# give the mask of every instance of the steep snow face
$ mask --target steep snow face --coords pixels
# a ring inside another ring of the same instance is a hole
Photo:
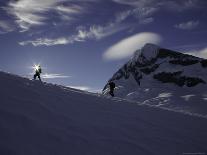
[[[139,50],[137,50],[131,60],[132,62],[136,62],[145,63],[145,61],[151,61],[152,59],[156,58],[159,52],[159,47],[157,45],[151,44],[146,44],[144,47]],[[143,60],[144,58],[145,60],[144,62]]]
[[[146,59],[150,61],[152,59],[157,57],[159,51],[159,47],[155,45],[151,44],[146,44],[141,50],[141,52]]]
[[[134,56],[121,68],[115,73],[109,81],[114,81],[116,84],[115,95],[120,97],[129,99],[141,102],[144,104],[150,104],[156,106],[166,107],[172,109],[178,109],[182,110],[185,109],[191,112],[195,112],[205,114],[207,115],[207,60],[184,54],[166,49],[161,48],[155,45],[150,44],[146,44],[143,48],[135,52]],[[107,84],[104,88],[104,92],[107,91]],[[164,96],[161,94],[172,94],[170,95]]]
[[[152,107],[140,105],[141,103],[131,102],[118,98],[109,99],[103,96],[56,85],[34,81],[0,72],[0,96],[1,100],[0,105],[0,155],[139,155],[176,155],[186,153],[207,152],[206,143],[207,145],[207,117],[202,117],[191,113],[187,114],[179,113]],[[170,96],[169,94],[163,94],[159,97],[165,97]],[[187,100],[194,96],[185,96],[184,98]]]
[[[128,63],[128,64],[132,65],[136,65],[139,64],[139,66],[145,66],[151,64],[156,58],[159,53],[159,47],[155,45],[151,44],[146,44],[144,47],[138,50],[134,53],[134,55]]]

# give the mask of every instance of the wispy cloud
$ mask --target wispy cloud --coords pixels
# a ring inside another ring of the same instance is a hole
[[[101,92],[101,89],[97,89],[87,86],[67,86],[67,87],[76,89],[84,91],[92,92],[97,93],[97,92]]]
[[[129,28],[129,25],[110,22],[110,23],[100,26],[102,25],[94,25],[90,26],[88,30],[85,29],[87,28],[83,28],[85,27],[79,29],[79,33],[78,35],[83,37],[81,38],[88,38],[97,39],[101,39],[106,37],[123,30]]]
[[[185,30],[190,30],[194,29],[199,25],[199,21],[187,21],[189,22],[179,23],[181,24],[177,24],[173,27],[180,29]]]
[[[130,16],[134,16],[138,18],[140,24],[146,24],[150,23],[154,21],[153,15],[157,12],[161,10],[164,11],[184,11],[190,9],[199,8],[203,8],[204,4],[197,0],[181,0],[183,1],[177,0],[134,0],[111,0],[119,4],[131,6],[131,9],[120,13],[117,19],[122,21],[129,17]]]
[[[31,27],[45,25],[50,18],[53,18],[48,13],[52,11],[59,15],[59,18],[63,19],[72,20],[73,15],[76,14],[84,12],[85,9],[82,7],[71,3],[71,0],[20,0],[16,1],[11,1],[9,2],[7,7],[3,7],[7,12],[8,13],[16,18],[15,20],[19,27],[21,32],[28,31]],[[79,0],[80,2],[82,1],[86,2],[87,1],[92,1],[90,0]],[[53,16],[54,18],[54,14],[53,12]]]
[[[141,20],[140,19],[140,24],[148,24],[153,22],[154,20],[154,18],[152,17],[148,17],[150,18],[145,18]]]
[[[32,44],[34,46],[50,46],[59,45],[63,45],[71,43],[73,43],[73,39],[72,41],[71,39],[62,37],[62,38],[51,39],[47,38],[39,38],[35,40],[31,40],[19,42],[20,45],[24,46],[30,44]]]
[[[86,86],[66,86],[68,87],[80,90],[87,91],[91,89],[90,87]]]
[[[1,34],[13,31],[14,29],[14,28],[8,21],[0,20],[0,34]]]
[[[129,6],[142,8],[149,7],[163,8],[175,10],[181,10],[185,9],[183,10],[195,7],[202,6],[202,4],[197,0],[181,0],[183,1],[177,0],[146,0],[117,0],[113,0],[114,2],[125,5],[129,5]]]
[[[60,5],[55,8],[55,9],[60,12],[72,14],[77,14],[81,12],[82,12],[82,10],[83,8],[77,5],[63,6],[65,5]]]
[[[144,8],[139,7],[138,8],[132,9],[118,13],[116,16],[116,20],[117,22],[121,22],[127,19],[128,17],[133,16],[138,19],[140,24],[145,24],[153,22],[154,20],[151,16],[156,12],[157,12],[158,9],[154,7],[142,7]]]
[[[124,39],[120,41],[114,45],[113,45],[107,49],[105,53],[103,54],[103,58],[107,60],[117,60],[125,58],[130,57],[135,51],[143,46],[145,45],[143,44],[150,43],[158,44],[161,42],[162,38],[160,35],[154,33],[148,32],[142,32],[144,33],[139,33]]]
[[[112,0],[117,3],[133,6],[135,7],[139,6],[142,7],[146,5],[148,2],[148,1],[152,1],[150,0],[146,1],[142,0],[129,0],[131,1],[127,0]]]
[[[23,31],[24,31],[28,30],[31,26],[36,25],[40,25],[44,24],[44,20],[46,20],[46,16],[45,18],[44,14],[45,13],[55,6],[57,3],[57,1],[55,0],[44,0],[46,1],[39,0],[33,1],[35,0],[19,0],[17,1],[13,1],[9,2],[8,7],[4,9],[6,9],[8,13],[16,17],[16,22],[22,30]]]
[[[42,78],[46,79],[50,79],[63,78],[69,78],[72,76],[68,76],[60,74],[46,74],[48,73],[40,75],[42,76]]]
[[[35,40],[32,40],[19,42],[20,45],[24,46],[30,44],[31,44],[34,46],[47,46],[62,45],[71,44],[75,42],[81,42],[85,41],[89,39],[98,40],[106,37],[123,30],[128,28],[130,26],[128,25],[120,25],[115,23],[111,23],[104,26],[97,25],[93,25],[88,28],[82,27],[78,28],[77,33],[77,34],[69,36],[70,37],[62,37],[53,39],[49,38],[39,38]]]

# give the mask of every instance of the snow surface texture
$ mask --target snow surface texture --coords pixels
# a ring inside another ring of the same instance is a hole
[[[199,115],[207,115],[207,64],[207,60],[184,54],[177,52],[164,49],[152,44],[147,44],[141,49],[136,51],[134,55],[122,68],[117,71],[109,81],[113,81],[116,83],[115,96],[141,102],[142,104],[146,104],[178,111],[183,111],[191,113],[195,113]],[[104,89],[104,92],[107,92],[107,84]]]
[[[71,88],[28,80],[28,79],[0,72],[0,95],[1,99],[0,106],[0,154],[3,155],[139,155],[179,155],[191,153],[198,153],[207,154],[207,119],[203,117],[173,112],[140,104],[136,102],[132,102],[119,98],[112,98],[77,90]],[[185,96],[184,99],[188,100],[194,96]],[[163,94],[159,97],[165,97],[171,94]]]

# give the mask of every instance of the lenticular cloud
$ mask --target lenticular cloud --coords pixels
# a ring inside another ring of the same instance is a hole
[[[147,43],[159,44],[162,40],[162,37],[159,35],[155,33],[147,32],[141,32],[143,33],[139,33],[124,39],[120,41],[114,45],[108,48],[104,54],[103,53],[103,58],[107,60],[117,60],[126,58],[131,56],[135,51],[143,46]]]

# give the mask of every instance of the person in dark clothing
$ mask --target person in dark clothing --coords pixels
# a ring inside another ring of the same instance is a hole
[[[114,95],[115,83],[111,81],[108,83],[108,84],[110,88],[109,94],[113,97],[114,97]]]
[[[34,80],[35,80],[37,76],[41,82],[40,74],[42,73],[42,69],[41,69],[40,65],[36,66],[35,65],[35,69]]]

